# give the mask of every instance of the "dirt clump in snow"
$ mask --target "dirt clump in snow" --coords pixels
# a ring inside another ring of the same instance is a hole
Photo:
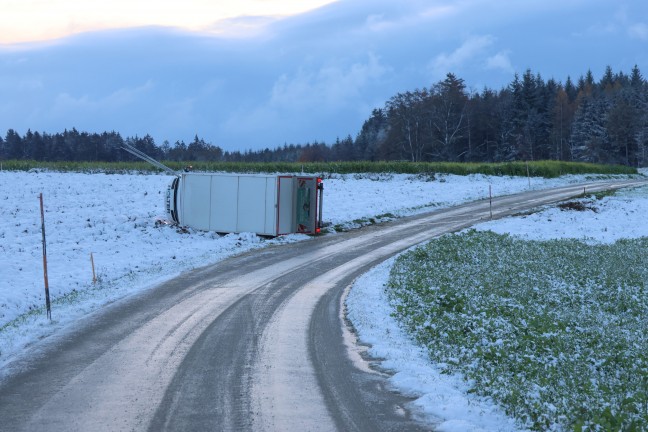
[[[590,210],[596,213],[598,210],[597,208],[589,203],[580,201],[569,201],[558,204],[558,206],[561,210],[566,211],[572,210],[575,211],[585,211]]]

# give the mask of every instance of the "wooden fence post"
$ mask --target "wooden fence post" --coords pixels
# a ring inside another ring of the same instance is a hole
[[[96,283],[97,279],[96,277],[94,261],[93,257],[93,253],[91,251],[90,256],[90,258],[92,267],[92,271],[93,277],[92,282],[95,283]]]
[[[492,185],[489,184],[489,198],[490,216],[491,221],[493,217],[492,210]]]
[[[44,215],[43,196],[42,192],[39,196],[40,204],[42,232],[43,259],[44,280],[45,290],[46,303],[47,317],[51,322],[51,306],[50,301],[48,281],[47,264],[46,242],[45,225]]]

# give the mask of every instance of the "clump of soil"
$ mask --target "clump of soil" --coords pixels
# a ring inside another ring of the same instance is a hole
[[[598,209],[592,205],[586,202],[578,201],[569,201],[558,204],[558,206],[561,210],[566,211],[572,210],[577,211],[585,211],[590,210],[594,212],[598,212]]]

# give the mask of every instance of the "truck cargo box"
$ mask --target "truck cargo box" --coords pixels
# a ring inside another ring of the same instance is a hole
[[[261,235],[274,236],[293,233],[314,234],[320,232],[321,225],[323,186],[321,179],[313,176],[276,175],[247,175],[187,172],[181,174],[172,181],[167,192],[166,209],[171,219],[181,225],[197,229],[227,233],[232,232],[252,232]]]

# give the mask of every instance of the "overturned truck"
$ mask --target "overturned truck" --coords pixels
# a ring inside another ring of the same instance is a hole
[[[182,173],[171,182],[166,194],[166,209],[171,219],[178,224],[202,230],[221,232],[253,232],[260,235],[275,236],[293,233],[315,234],[320,232],[321,228],[323,189],[321,178],[310,176],[278,175],[245,175],[210,173]]]
[[[166,209],[170,219],[177,224],[201,230],[214,231],[222,233],[237,232],[251,232],[265,236],[275,236],[295,233],[316,234],[321,231],[322,222],[323,184],[321,178],[315,176],[295,175],[249,175],[212,173],[176,172],[137,149],[126,144],[123,149],[174,176],[167,190],[166,197]]]

